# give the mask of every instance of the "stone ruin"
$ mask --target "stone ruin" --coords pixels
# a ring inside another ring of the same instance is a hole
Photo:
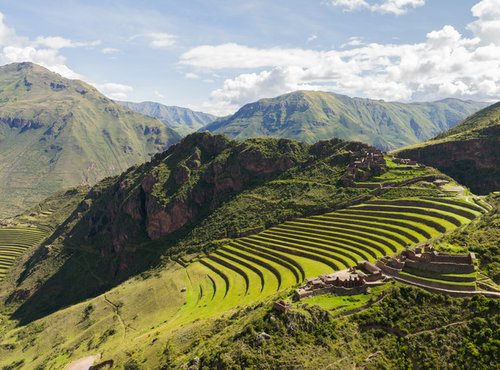
[[[325,274],[315,278],[309,278],[305,285],[295,290],[295,298],[299,300],[309,297],[330,293],[341,295],[361,294],[366,292],[367,287],[365,279],[357,273],[355,268],[345,270],[330,274]]]
[[[376,266],[382,270],[384,274],[406,282],[413,283],[433,289],[437,290],[462,291],[466,292],[475,291],[475,286],[468,284],[461,285],[448,283],[443,280],[435,281],[426,279],[410,273],[416,270],[426,272],[432,276],[433,273],[442,274],[469,274],[475,271],[474,261],[475,257],[475,253],[461,254],[451,254],[438,252],[430,244],[417,247],[413,250],[406,250],[396,257],[384,257],[377,261]],[[401,272],[407,272],[411,275],[402,275]],[[471,278],[472,282],[476,278]]]
[[[279,300],[279,301],[274,302],[273,307],[276,311],[284,313],[288,312],[292,305],[290,303],[283,300]]]
[[[342,179],[345,186],[353,186],[355,181],[365,181],[374,176],[379,175],[386,171],[386,164],[383,153],[379,150],[375,149],[371,149],[362,155],[355,157],[353,157]]]
[[[412,159],[404,158],[393,157],[391,158],[394,163],[405,165],[409,165],[414,166],[412,165],[417,165],[417,163],[416,161]]]

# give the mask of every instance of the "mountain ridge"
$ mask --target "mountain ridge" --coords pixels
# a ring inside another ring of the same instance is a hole
[[[142,114],[158,119],[184,136],[200,129],[206,125],[214,121],[217,117],[207,113],[192,110],[188,108],[176,106],[169,106],[153,101],[134,102],[124,101],[115,101],[119,104]]]
[[[414,159],[427,165],[435,167],[466,185],[470,187],[472,191],[482,194],[486,194],[500,189],[500,173],[498,169],[498,163],[500,159],[500,101],[487,107],[468,117],[460,123],[449,130],[428,141],[412,146],[399,149],[394,153],[398,156]]]
[[[311,143],[323,139],[335,137],[346,140],[361,141],[384,150],[417,143],[435,136],[486,105],[485,103],[459,100],[450,98],[430,103],[422,102],[409,103],[389,102],[364,98],[352,98],[345,95],[319,91],[297,91],[291,93],[246,104],[231,116],[219,118],[202,129],[216,133],[223,133],[238,139],[261,136],[283,137]]]
[[[38,65],[31,63],[14,63],[0,67],[0,190],[0,216],[10,216],[31,206],[57,191],[67,187],[84,184],[93,184],[104,177],[116,174],[137,163],[145,161],[153,154],[166,148],[181,138],[176,132],[159,121],[124,108],[103,95],[95,88],[83,81],[67,79]]]

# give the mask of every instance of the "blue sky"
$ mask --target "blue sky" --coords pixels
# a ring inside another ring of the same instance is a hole
[[[151,100],[170,105],[179,105],[226,115],[244,104],[263,97],[270,97],[298,89],[318,89],[379,99],[407,101],[432,100],[452,96],[470,99],[497,100],[500,94],[500,0],[323,0],[227,1],[70,1],[0,1],[0,11],[3,15],[0,31],[0,62],[4,63],[28,60],[41,64],[68,77],[77,77],[93,84],[110,97],[135,101]]]

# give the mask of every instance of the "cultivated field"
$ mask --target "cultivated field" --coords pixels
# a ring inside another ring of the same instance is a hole
[[[251,236],[234,240],[205,257],[193,260],[185,269],[189,278],[186,284],[186,304],[182,310],[193,312],[194,317],[227,308],[248,303],[301,283],[307,278],[353,266],[360,260],[373,261],[383,256],[399,253],[405,248],[420,243],[468,223],[485,211],[483,207],[465,198],[456,197],[452,199],[439,198],[384,200],[375,201],[322,215],[293,220]],[[454,277],[443,276],[453,283]],[[458,283],[470,284],[459,279]]]
[[[37,245],[41,242],[46,235],[46,231],[40,229],[35,227],[0,227],[0,281],[2,281],[15,260],[27,249]]]

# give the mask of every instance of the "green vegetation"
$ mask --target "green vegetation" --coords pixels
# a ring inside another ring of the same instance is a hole
[[[487,194],[500,188],[500,174],[498,168],[498,163],[500,159],[500,152],[498,148],[498,140],[500,136],[500,103],[496,103],[472,115],[451,129],[426,142],[396,150],[395,154],[402,158],[411,158],[425,164],[436,168],[452,177],[459,182],[471,188],[473,192],[480,194]]]
[[[219,345],[211,342],[195,349],[192,353],[200,354],[200,365],[209,368],[259,369],[292,368],[310,369],[329,368],[402,369],[413,368],[423,369],[460,368],[488,369],[498,367],[500,360],[498,353],[500,342],[499,331],[500,325],[499,304],[497,300],[480,297],[458,299],[429,293],[419,289],[397,286],[389,290],[381,300],[359,313],[344,317],[334,317],[319,306],[329,309],[327,296],[314,298],[310,301],[319,305],[305,304],[284,315],[267,309],[257,309],[258,313],[249,322],[242,319],[234,321],[227,320],[224,324],[241,327],[234,335],[228,327],[224,336],[217,338]],[[335,301],[344,300],[348,303],[353,297],[330,297]],[[265,333],[267,339],[261,339],[261,333]]]
[[[179,135],[160,121],[132,112],[100,94],[95,88],[81,81],[66,79],[40,66],[30,63],[15,63],[1,67],[0,72],[0,217],[12,216],[31,207],[62,189],[83,184],[92,185],[106,176],[115,175],[133,165],[149,159],[151,155],[166,148],[180,139]]]
[[[475,252],[478,256],[480,260],[479,269],[491,278],[496,284],[500,284],[500,247],[499,243],[500,237],[500,216],[499,212],[500,202],[500,196],[498,194],[490,196],[490,203],[493,204],[493,209],[487,214],[476,221],[471,223],[464,229],[444,237],[436,247],[446,251],[454,251],[459,246],[459,252],[468,251]]]
[[[240,139],[264,136],[289,138],[310,143],[334,137],[367,143],[386,150],[417,143],[431,138],[443,131],[450,128],[469,115],[484,107],[484,103],[479,103],[449,99],[431,103],[416,103],[408,104],[356,98],[326,92],[312,91],[299,91],[269,99],[263,99],[245,106],[231,116],[218,119],[207,125],[205,129],[212,132],[226,134],[233,138]]]
[[[183,136],[185,136],[200,129],[206,125],[214,121],[217,117],[206,113],[193,111],[189,109],[175,106],[166,106],[162,104],[154,102],[145,102],[137,103],[121,101],[117,101],[117,103],[136,112],[158,119],[168,126],[170,127]]]
[[[18,258],[27,250],[35,246],[38,246],[41,241],[47,236],[47,232],[38,228],[17,226],[18,227],[0,227],[0,281],[2,281],[7,273],[16,260]]]

